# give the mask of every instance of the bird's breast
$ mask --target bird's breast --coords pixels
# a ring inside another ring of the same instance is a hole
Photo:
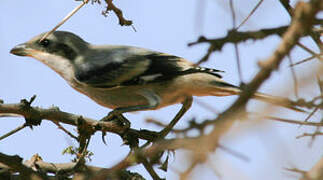
[[[183,102],[186,96],[182,92],[178,92],[169,85],[165,84],[161,85],[157,84],[152,85],[136,86],[121,86],[110,88],[96,88],[78,84],[79,85],[73,85],[73,88],[85,95],[89,97],[97,103],[103,106],[108,108],[113,109],[121,107],[126,107],[142,105],[149,105],[149,100],[142,95],[142,92],[147,90],[153,93],[159,97],[160,101],[157,107],[151,109],[157,109],[174,104]]]

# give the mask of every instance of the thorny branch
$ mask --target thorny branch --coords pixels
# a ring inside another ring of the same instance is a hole
[[[133,24],[131,20],[129,20],[125,19],[122,11],[117,7],[113,4],[112,0],[105,0],[106,4],[107,2],[107,7],[105,11],[102,12],[102,14],[106,16],[109,12],[109,11],[113,11],[117,16],[119,20],[119,24],[122,26],[127,25],[125,26],[129,26]]]
[[[203,36],[199,37],[199,38],[196,42],[192,42],[187,45],[191,46],[196,45],[202,43],[209,43],[209,46],[210,45],[206,54],[197,64],[200,64],[208,60],[209,56],[214,52],[217,51],[221,51],[224,45],[228,43],[233,43],[235,44],[243,42],[249,40],[260,40],[266,38],[271,35],[277,35],[282,36],[286,31],[289,27],[290,26],[280,26],[282,27],[272,28],[263,29],[256,31],[247,31],[243,32],[237,31],[235,29],[228,31],[228,33],[224,38],[209,39]],[[304,36],[308,35],[308,30],[301,35]],[[321,22],[313,21],[316,23],[320,23]]]
[[[38,119],[53,121],[54,123],[58,122],[75,126],[77,126],[81,116],[65,112],[60,110],[56,108],[45,109],[37,107],[30,106],[27,110],[24,103],[18,103],[16,104],[0,104],[0,113],[11,113],[18,114],[27,118],[31,118],[36,115]],[[85,117],[82,117],[82,120],[90,127],[96,131],[108,132],[117,134],[123,137],[125,133],[129,133],[138,138],[148,140],[153,140],[154,137],[145,130],[128,129],[121,125],[112,121],[110,122],[97,121],[93,119]]]
[[[125,19],[121,10],[112,3],[112,0],[105,0],[107,6],[106,10],[101,13],[105,16],[112,10],[117,16],[119,20],[119,24],[122,26],[127,25],[125,26],[129,26],[132,25],[132,21]],[[79,5],[70,12],[52,29],[45,34],[40,40],[41,41],[42,41],[55,31],[61,26],[68,20],[77,12],[86,4],[90,1],[88,0],[75,0],[78,1],[83,1],[82,4]],[[99,0],[91,0],[92,4],[95,3],[101,4],[101,1]],[[134,28],[133,25],[132,27]]]
[[[21,158],[17,156],[10,156],[0,153],[0,169],[3,174],[4,171],[17,172],[23,171],[16,168],[17,165],[22,169],[31,173],[34,173],[35,175],[28,179],[35,180],[48,179],[53,176],[45,176],[47,173],[55,175],[60,178],[65,179],[77,171],[77,172],[85,174],[94,175],[99,172],[103,170],[108,170],[107,168],[97,167],[96,166],[84,165],[80,169],[76,169],[77,163],[73,162],[67,163],[51,163],[43,161],[41,157],[36,153],[30,160],[26,160],[23,162]],[[121,171],[117,172],[118,177],[125,177],[129,178],[131,177],[137,180],[145,179],[141,175],[124,170]],[[0,175],[0,178],[4,178],[8,179],[10,176]],[[36,176],[38,174],[37,171],[41,171],[43,174]],[[86,179],[86,175],[84,178],[77,178],[80,180]],[[28,176],[21,176],[24,178],[28,178]]]
[[[296,137],[298,139],[304,137],[312,137],[312,138],[316,136],[322,136],[323,134],[323,132],[315,132],[313,133],[305,133]]]
[[[278,68],[283,59],[290,51],[295,45],[299,38],[308,33],[312,26],[314,22],[314,18],[316,14],[320,9],[321,6],[323,6],[321,1],[317,0],[313,0],[308,3],[299,2],[296,6],[292,23],[282,37],[282,41],[276,50],[271,57],[266,60],[259,63],[262,68],[249,84],[247,84],[243,92],[240,96],[230,108],[226,111],[218,116],[217,121],[212,132],[208,136],[209,141],[207,141],[208,143],[204,145],[208,151],[212,151],[216,148],[220,138],[223,134],[229,130],[235,120],[239,117],[243,116],[243,112],[246,104],[251,97],[253,93],[257,90],[264,81],[269,78],[272,72]]]
[[[312,31],[309,31],[309,34],[311,38],[312,38],[319,48],[322,53],[323,50],[323,45],[320,39],[320,34],[314,31],[315,30],[310,30]],[[290,5],[290,1],[288,0],[279,0],[280,2],[286,10],[291,17],[294,15],[294,10],[292,6]]]
[[[205,56],[201,57],[203,58],[196,64],[200,64],[208,60],[211,54],[216,51],[221,51],[221,50],[225,44],[229,43],[233,43],[235,44],[246,41],[250,39],[254,40],[258,40],[263,39],[271,35],[281,35],[287,30],[288,26],[281,26],[283,27],[274,28],[262,29],[258,31],[253,31],[241,32],[234,30],[230,30],[226,36],[222,38],[210,39],[206,38],[203,36],[199,37],[199,39],[195,42],[189,43],[188,46],[191,46],[196,45],[202,43],[209,43],[209,47]]]
[[[20,173],[21,177],[23,177],[26,179],[39,180],[43,179],[43,176],[39,173],[34,171],[30,168],[22,164],[22,158],[19,158],[21,157],[15,155],[13,156],[6,155],[0,152],[0,163],[1,163],[15,170],[15,171]]]
[[[201,133],[200,137],[188,137],[181,139],[162,139],[153,143],[149,146],[138,148],[132,148],[128,156],[111,168],[102,168],[87,166],[80,161],[76,163],[60,164],[45,163],[40,159],[35,159],[28,163],[23,163],[21,158],[17,156],[10,156],[0,153],[0,168],[13,170],[24,175],[33,176],[39,179],[44,175],[34,170],[36,163],[38,168],[45,172],[60,173],[62,169],[68,174],[78,169],[84,168],[95,172],[90,179],[105,179],[109,177],[115,178],[120,177],[118,173],[130,166],[140,163],[143,163],[149,172],[155,179],[159,178],[152,166],[153,164],[146,159],[152,158],[159,155],[166,150],[173,150],[181,148],[191,150],[194,154],[194,160],[189,168],[183,174],[188,175],[198,163],[204,162],[209,153],[214,151],[219,146],[219,138],[229,130],[235,120],[244,115],[244,109],[246,104],[252,95],[260,86],[264,81],[270,77],[271,73],[277,69],[281,63],[283,59],[297,43],[300,38],[311,33],[312,25],[318,22],[314,19],[315,15],[323,6],[319,0],[313,0],[308,3],[300,2],[295,9],[291,10],[289,6],[286,6],[293,15],[293,20],[291,25],[257,31],[245,32],[239,32],[235,30],[231,30],[226,37],[217,39],[208,39],[201,37],[197,42],[189,44],[192,45],[205,42],[211,44],[207,54],[199,63],[206,61],[210,54],[215,51],[220,50],[227,43],[238,43],[251,39],[255,40],[265,38],[270,35],[275,34],[282,36],[282,41],[272,56],[265,61],[260,62],[261,70],[245,88],[244,91],[238,99],[228,110],[221,114],[214,120],[192,125],[195,129],[204,129],[208,124],[213,124],[214,128],[211,133],[206,135]],[[56,108],[46,109],[30,106],[32,101],[25,101],[15,104],[4,104],[0,103],[0,113],[8,113],[19,114],[25,117],[27,125],[31,126],[40,124],[42,120],[46,120],[77,126],[80,134],[81,135],[77,138],[80,142],[80,152],[79,160],[84,158],[91,135],[98,131],[115,133],[119,135],[123,138],[128,137],[143,139],[150,142],[155,140],[154,133],[146,130],[138,130],[127,128],[115,122],[104,122],[61,111]],[[120,25],[131,25],[132,22],[124,18],[121,10],[114,5],[111,0],[105,0],[108,6],[105,12],[112,11],[118,16]],[[310,102],[301,100],[294,103],[303,107],[312,107],[322,108],[322,96]],[[291,123],[309,125],[321,126],[323,123],[303,122],[276,118],[275,120]],[[179,131],[185,132],[190,129],[184,129]],[[74,136],[61,128],[64,132]],[[98,0],[94,0],[92,2],[101,2]],[[285,6],[287,1],[280,1],[285,3]],[[319,99],[321,103],[316,103]]]

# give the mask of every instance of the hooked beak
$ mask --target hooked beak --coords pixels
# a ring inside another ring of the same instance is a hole
[[[17,45],[9,51],[11,52],[9,53],[19,56],[28,56],[28,51],[27,53],[28,47],[25,45],[27,44],[21,44]]]

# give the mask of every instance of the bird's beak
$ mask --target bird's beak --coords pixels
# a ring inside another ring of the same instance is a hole
[[[9,53],[19,56],[28,56],[28,49],[26,45],[27,44],[21,44],[17,45],[9,51],[11,52]]]

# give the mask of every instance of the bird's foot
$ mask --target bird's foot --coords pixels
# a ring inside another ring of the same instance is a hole
[[[119,125],[127,127],[125,128],[130,128],[131,123],[130,122],[127,118],[125,118],[122,114],[117,112],[118,111],[110,111],[108,115],[101,119],[100,121],[110,122],[113,121],[111,122],[115,122]]]

